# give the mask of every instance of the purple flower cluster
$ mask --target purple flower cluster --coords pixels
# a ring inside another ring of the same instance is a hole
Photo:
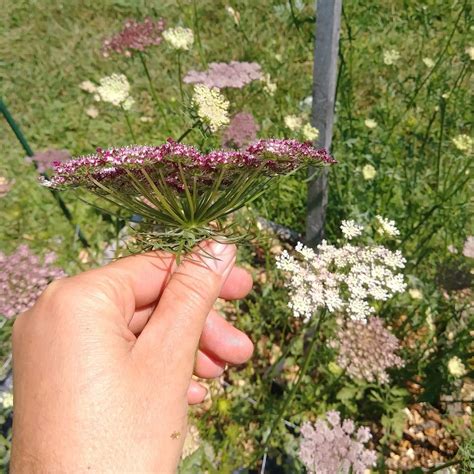
[[[33,157],[27,157],[26,160],[28,162],[33,162],[37,164],[37,169],[39,173],[44,173],[53,167],[53,162],[63,162],[69,160],[71,157],[70,153],[66,150],[59,150],[51,149],[43,152],[36,153]]]
[[[241,62],[233,61],[229,63],[210,63],[208,70],[203,72],[192,70],[184,77],[183,82],[193,84],[203,84],[210,88],[241,88],[255,80],[259,80],[263,77],[261,67],[258,63],[252,62]]]
[[[259,127],[257,123],[256,123],[252,114],[244,112],[240,112],[233,117],[229,125],[223,134],[222,141],[223,146],[227,147],[240,149],[246,146],[255,140]]]
[[[349,419],[341,421],[340,414],[336,411],[331,411],[325,414],[327,421],[317,420],[315,424],[304,423],[301,429],[301,438],[299,454],[300,459],[305,466],[308,473],[327,474],[335,474],[352,472],[356,474],[363,474],[369,468],[376,464],[376,455],[375,451],[367,449],[363,446],[372,438],[368,427],[361,427],[356,431],[354,422]]]
[[[352,320],[344,322],[337,334],[336,340],[331,341],[331,346],[338,350],[337,362],[347,373],[352,378],[365,380],[371,382],[385,383],[390,380],[386,370],[393,367],[402,367],[404,362],[396,353],[400,345],[398,339],[389,331],[385,328],[381,319],[377,317],[370,317],[366,323]]]
[[[162,34],[165,28],[165,21],[162,19],[155,20],[149,17],[140,22],[130,19],[125,21],[123,29],[111,38],[104,40],[102,48],[103,57],[107,57],[112,53],[120,54],[129,57],[136,51],[143,51],[150,46],[159,45],[162,40]]]
[[[286,173],[306,164],[314,166],[336,163],[334,159],[323,149],[316,149],[309,142],[301,143],[295,140],[266,139],[260,140],[241,151],[214,150],[207,154],[202,154],[194,147],[178,143],[170,139],[160,146],[133,146],[107,149],[109,150],[98,149],[96,154],[75,159],[62,163],[55,163],[55,173],[51,180],[42,183],[47,186],[57,188],[72,186],[82,186],[100,192],[101,184],[122,193],[130,181],[130,173],[146,182],[142,172],[144,169],[156,183],[163,179],[170,184],[177,183],[176,188],[181,189],[183,175],[190,183],[195,180],[199,186],[204,187],[211,185],[216,181],[218,175],[222,175],[221,183],[223,187],[230,186],[242,173],[257,170],[263,175],[270,176]],[[127,191],[133,191],[128,186]]]
[[[53,252],[49,253],[42,259],[32,253],[30,249],[25,245],[20,245],[14,253],[8,256],[0,252],[0,314],[8,318],[12,318],[29,309],[51,281],[66,276],[62,270],[53,266],[56,256]]]

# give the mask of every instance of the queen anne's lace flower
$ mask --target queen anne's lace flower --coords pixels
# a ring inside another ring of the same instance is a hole
[[[374,120],[369,118],[364,121],[365,126],[370,129],[373,129],[377,127],[378,125],[378,123]]]
[[[242,62],[232,61],[229,63],[210,63],[207,71],[202,72],[193,70],[189,71],[187,75],[183,78],[183,82],[193,84],[203,84],[210,88],[215,87],[219,89],[226,88],[241,88],[255,80],[259,80],[263,77],[260,65],[254,62]]]
[[[468,135],[464,134],[460,134],[452,139],[452,141],[457,149],[464,152],[472,152],[474,145],[474,140]]]
[[[467,371],[465,366],[459,357],[455,356],[449,360],[447,365],[449,373],[454,377],[459,378],[464,377],[462,376],[466,375]]]
[[[284,121],[285,125],[289,130],[293,131],[297,131],[301,129],[303,125],[303,121],[301,117],[294,115],[288,115],[284,117]]]
[[[316,252],[300,243],[294,248],[300,256],[299,260],[284,251],[277,259],[277,267],[289,274],[286,284],[290,291],[290,299],[289,306],[296,317],[310,318],[319,309],[325,308],[330,312],[340,312],[348,315],[351,319],[363,321],[375,310],[369,303],[375,301],[385,301],[395,294],[405,291],[406,285],[401,274],[395,273],[405,266],[405,260],[399,251],[394,252],[382,246],[355,246],[348,243],[339,249],[323,240]]]
[[[351,472],[358,474],[362,474],[369,468],[376,465],[376,452],[365,448],[364,444],[372,438],[369,429],[361,426],[357,431],[354,422],[349,419],[341,421],[339,412],[331,411],[325,414],[327,421],[318,420],[313,424],[306,422],[301,426],[301,438],[299,452],[300,459],[309,474],[345,474]]]
[[[163,19],[154,20],[148,17],[141,22],[134,20],[126,20],[122,30],[111,38],[104,41],[102,51],[104,56],[108,57],[112,52],[129,57],[136,51],[143,51],[152,46],[160,44],[162,40],[162,33],[165,27],[165,23]]]
[[[346,239],[350,240],[353,238],[361,235],[363,230],[363,226],[356,223],[355,221],[351,220],[343,220],[340,227],[343,234]]]
[[[373,180],[377,173],[375,168],[370,164],[366,164],[362,169],[362,174],[364,179],[367,180]]]
[[[193,44],[194,40],[194,36],[192,30],[188,28],[178,27],[166,29],[163,33],[163,39],[170,44],[172,48],[179,50],[189,50]]]
[[[259,128],[258,124],[256,123],[252,114],[244,112],[242,112],[235,115],[231,120],[229,125],[224,132],[222,142],[224,146],[239,149],[247,145],[255,140],[257,132]]]
[[[208,125],[211,131],[215,132],[219,129],[228,124],[230,120],[228,113],[229,103],[219,91],[218,89],[211,89],[203,85],[196,85],[194,89],[194,93],[192,101],[196,109],[198,115],[202,122]]]
[[[311,125],[310,123],[306,123],[302,128],[302,134],[305,140],[314,141],[318,139],[319,137],[319,130]]]
[[[371,382],[386,383],[390,380],[386,370],[393,367],[402,367],[405,362],[395,353],[399,348],[399,340],[385,328],[381,319],[376,317],[370,317],[366,324],[358,321],[344,321],[337,333],[336,338],[330,342],[330,346],[338,350],[337,362],[340,367],[346,370],[347,374],[352,378],[365,380]]]
[[[49,253],[42,259],[32,253],[30,249],[25,245],[20,245],[15,252],[10,255],[6,255],[0,252],[0,314],[8,318],[12,318],[29,309],[50,282],[55,279],[61,278],[65,276],[64,272],[60,269],[53,266],[56,257],[54,253]]]
[[[384,50],[383,55],[383,60],[384,64],[389,65],[394,65],[400,58],[400,54],[397,50],[393,49],[389,50]]]
[[[100,80],[100,84],[97,89],[97,94],[100,100],[110,103],[115,106],[120,107],[126,110],[130,109],[134,102],[133,98],[129,95],[130,89],[130,85],[125,75],[121,74],[111,74],[113,75],[104,77]]]
[[[377,231],[381,234],[383,234],[390,237],[394,237],[399,235],[400,233],[396,226],[395,222],[392,220],[387,219],[379,215],[376,216],[378,227]]]

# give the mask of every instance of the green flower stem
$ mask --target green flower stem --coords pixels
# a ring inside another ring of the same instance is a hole
[[[122,107],[121,107],[125,117],[128,128],[134,144],[137,144],[136,136],[135,136],[131,123],[130,118],[126,110]]]
[[[296,381],[292,386],[289,392],[272,424],[264,441],[263,447],[255,458],[255,460],[259,459],[261,455],[267,452],[269,442],[272,435],[279,424],[282,420],[290,406],[295,396],[303,378],[307,373],[318,339],[320,327],[325,316],[325,311],[323,311],[319,318],[307,352],[303,362],[303,364],[298,373]]]
[[[84,235],[79,225],[74,223],[74,219],[71,212],[57,190],[48,188],[53,196],[66,219],[70,222],[71,226],[73,227],[78,238],[84,248],[89,248],[90,244]],[[28,156],[33,158],[34,153],[18,125],[13,118],[4,102],[0,98],[0,110],[12,130]],[[37,164],[33,159],[33,164],[37,170]],[[46,174],[40,173],[43,177],[47,178]]]
[[[166,114],[161,101],[160,100],[157,95],[145,58],[144,54],[140,51],[138,51],[138,55],[142,64],[146,76],[149,84],[149,89],[156,106],[167,128],[167,131],[169,131],[169,126],[167,118],[167,114]]]
[[[197,12],[197,4],[196,0],[193,0],[193,18],[194,28],[196,35],[196,39],[199,51],[199,53],[201,61],[203,67],[207,67],[207,62],[202,45],[200,33],[200,25]]]
[[[176,142],[181,143],[184,138],[195,128],[200,124],[200,121],[196,121],[193,125],[184,132],[176,141]]]
[[[182,70],[181,57],[181,53],[178,49],[177,55],[178,73],[178,80],[180,93],[181,101],[184,102],[184,95],[182,81]]]

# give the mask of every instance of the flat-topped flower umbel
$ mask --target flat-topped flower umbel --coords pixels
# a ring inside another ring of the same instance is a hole
[[[305,166],[321,166],[331,164],[335,162],[324,149],[316,149],[309,143],[303,143],[293,140],[270,139],[257,141],[241,151],[216,150],[203,154],[193,147],[170,140],[159,146],[136,145],[105,150],[99,149],[95,154],[55,164],[55,172],[52,178],[43,184],[56,188],[81,187],[101,196],[132,213],[142,215],[147,249],[163,248],[175,252],[188,251],[202,239],[224,237],[232,239],[238,237],[222,224],[222,219],[258,197],[271,179]]]

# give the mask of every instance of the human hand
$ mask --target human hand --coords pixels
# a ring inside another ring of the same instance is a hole
[[[252,282],[248,273],[235,266],[235,246],[208,242],[202,249],[176,267],[173,256],[163,253],[150,253],[125,258],[101,268],[58,281],[50,285],[32,309],[17,318],[13,334],[14,386],[15,405],[11,470],[15,472],[84,472],[173,473],[178,464],[186,431],[188,404],[202,402],[207,391],[191,378],[192,373],[204,378],[216,377],[222,373],[226,364],[244,363],[251,355],[254,347],[247,336],[225,321],[212,307],[218,296],[227,299],[243,298],[250,290]]]

